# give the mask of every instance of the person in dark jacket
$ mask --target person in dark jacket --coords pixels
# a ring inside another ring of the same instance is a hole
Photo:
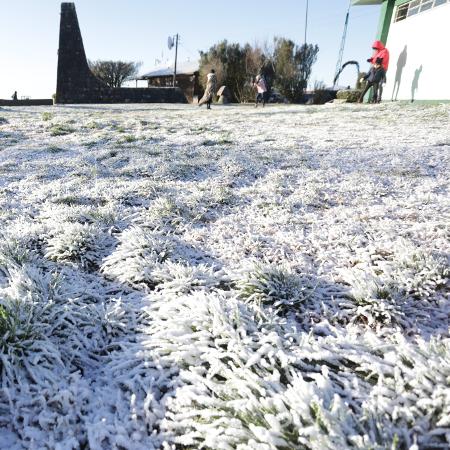
[[[362,103],[367,92],[371,88],[373,89],[372,98],[372,103],[379,103],[381,100],[381,87],[383,82],[385,82],[386,72],[382,65],[382,58],[377,58],[374,64],[371,68],[368,74],[360,80],[361,82],[366,81],[366,86],[364,90],[361,94],[359,98],[359,103]]]

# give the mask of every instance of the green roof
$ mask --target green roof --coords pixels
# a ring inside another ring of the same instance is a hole
[[[352,5],[374,5],[383,3],[383,0],[352,0]]]

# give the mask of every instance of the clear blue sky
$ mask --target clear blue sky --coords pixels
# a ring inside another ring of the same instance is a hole
[[[202,0],[183,1],[179,0],[77,0],[75,2],[87,56],[91,59],[119,59],[143,62],[142,73],[153,67],[156,59],[173,57],[173,52],[167,50],[167,36],[178,32],[181,37],[179,60],[194,59],[198,57],[198,50],[205,50],[222,39],[239,43],[271,41],[274,36],[283,36],[302,44],[304,38],[305,8],[306,0],[229,0],[223,4]],[[55,91],[59,24],[60,0],[0,0],[0,98],[9,98],[16,89],[19,96],[26,95],[36,98],[49,98]],[[310,84],[317,80],[330,84],[335,70],[344,23],[348,0],[310,0],[308,42],[318,44],[320,48],[318,60],[314,67]],[[379,6],[352,7],[344,60],[356,59],[365,67],[365,61],[370,54],[378,23]],[[342,84],[353,84],[356,78],[354,71],[350,69],[343,74]]]

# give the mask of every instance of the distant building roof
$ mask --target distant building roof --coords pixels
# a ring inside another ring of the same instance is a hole
[[[173,62],[169,64],[161,65],[156,67],[152,70],[140,76],[138,79],[144,79],[160,77],[167,76],[172,76],[174,71],[174,67]],[[199,71],[199,63],[196,61],[187,61],[183,62],[179,62],[177,65],[177,75],[193,75],[194,73]]]

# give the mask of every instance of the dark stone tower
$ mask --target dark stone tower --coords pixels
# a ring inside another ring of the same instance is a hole
[[[178,88],[111,88],[93,75],[88,66],[85,52],[74,3],[61,3],[61,10],[57,78],[56,103],[165,103],[186,103],[187,101],[182,91]]]
[[[57,94],[56,99],[57,103],[83,103],[88,102],[94,96],[107,87],[91,73],[87,61],[74,3],[61,3],[61,13],[57,75]]]

